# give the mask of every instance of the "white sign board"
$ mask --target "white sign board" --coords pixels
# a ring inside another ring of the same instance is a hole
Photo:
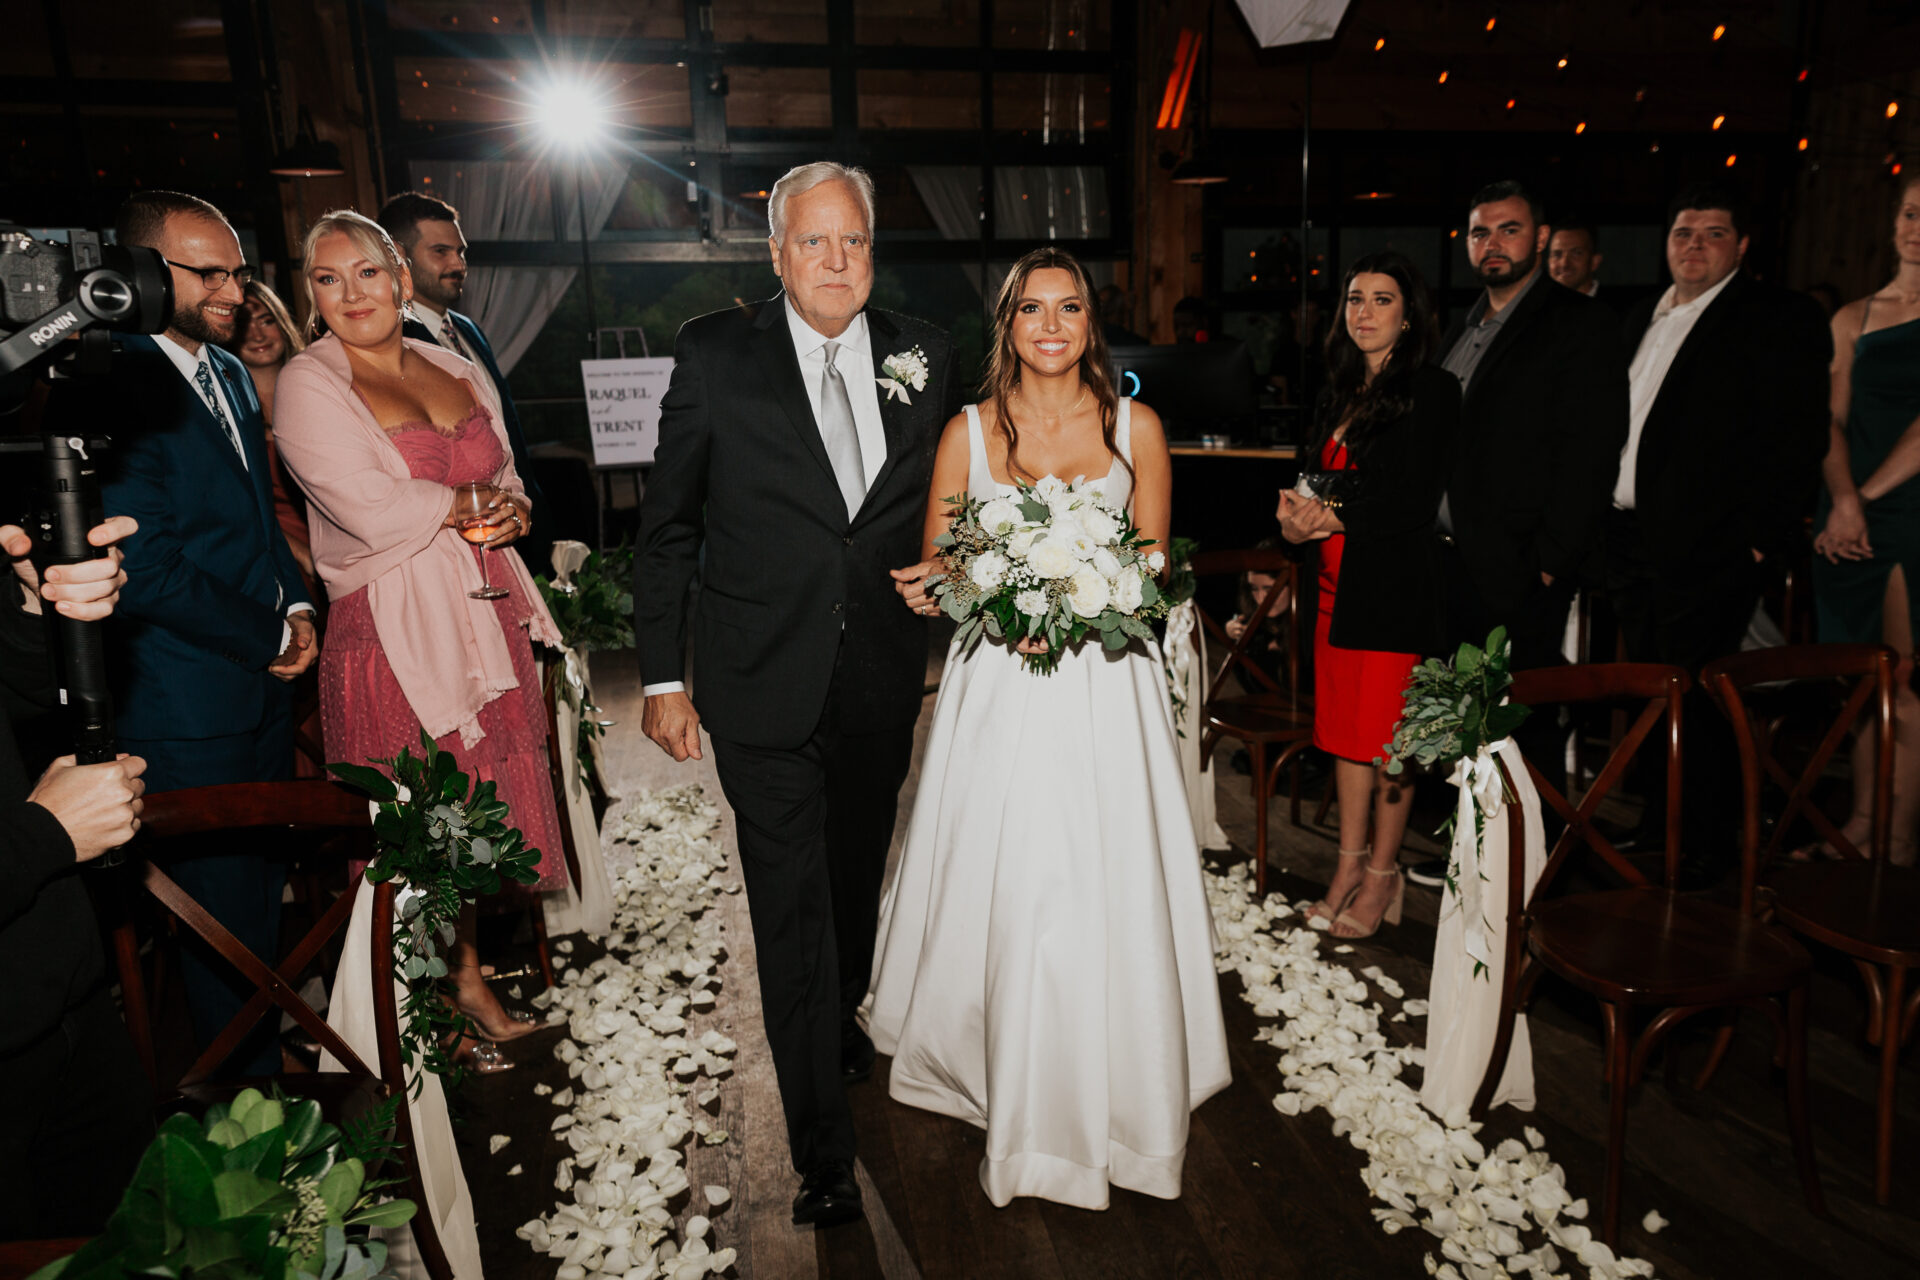
[[[671,358],[583,359],[581,366],[592,440],[595,466],[606,467],[652,463],[657,445],[661,400],[668,387],[674,362]]]

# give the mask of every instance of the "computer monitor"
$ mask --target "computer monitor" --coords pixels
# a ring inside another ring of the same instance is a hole
[[[1135,397],[1159,413],[1170,439],[1195,440],[1205,434],[1251,435],[1256,424],[1258,401],[1257,381],[1249,352],[1243,343],[1233,340],[1193,344],[1116,347],[1110,350],[1116,389],[1121,395]]]

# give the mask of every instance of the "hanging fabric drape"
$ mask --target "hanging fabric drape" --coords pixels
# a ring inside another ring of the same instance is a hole
[[[554,240],[556,211],[562,224],[557,238],[577,244],[580,238],[580,190],[584,188],[588,236],[598,236],[617,206],[630,178],[625,160],[603,159],[583,163],[576,172],[545,164],[516,161],[413,161],[408,168],[414,188],[446,201],[459,211],[462,229],[469,242]],[[473,318],[489,339],[502,373],[507,375],[532,344],[578,274],[579,267],[491,267],[479,263],[470,267],[461,310]]]

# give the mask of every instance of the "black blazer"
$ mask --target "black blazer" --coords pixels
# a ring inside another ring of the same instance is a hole
[[[1487,607],[1510,627],[1519,619],[1543,572],[1560,579],[1574,579],[1598,546],[1629,424],[1628,368],[1612,313],[1600,302],[1567,289],[1544,276],[1531,287],[1502,326],[1465,391],[1460,428],[1448,488],[1453,535],[1468,572]],[[1449,329],[1442,351],[1450,351],[1466,326],[1464,316]]]
[[[1458,380],[1444,369],[1430,365],[1414,371],[1412,408],[1402,416],[1368,430],[1349,447],[1347,464],[1352,476],[1342,483],[1339,516],[1347,533],[1329,632],[1330,643],[1341,648],[1424,654],[1439,651],[1446,641],[1440,548],[1434,525],[1460,420],[1462,396]],[[1317,468],[1324,444],[1337,424],[1323,413],[1302,465]]]
[[[1642,431],[1635,472],[1635,506],[1644,540],[1658,552],[1656,564],[1694,568],[1749,560],[1752,548],[1771,556],[1790,553],[1803,542],[1802,528],[1819,484],[1821,464],[1829,442],[1829,369],[1832,353],[1831,330],[1812,299],[1737,273],[1697,320],[1665,376]],[[1645,300],[1628,313],[1622,333],[1631,350],[1637,350],[1659,300]]]
[[[120,733],[131,739],[201,739],[253,732],[271,709],[289,698],[287,687],[265,669],[281,652],[286,608],[307,598],[307,589],[275,516],[263,419],[250,376],[238,358],[209,344],[208,353],[245,450],[244,464],[207,405],[149,335],[123,336],[109,378],[57,380],[48,404],[48,420],[80,423],[113,439],[100,468],[105,511],[135,517],[140,531],[123,544],[127,582],[108,628],[110,677]]]
[[[633,598],[643,684],[684,678],[689,586],[699,563],[702,583],[693,629],[698,711],[714,736],[757,746],[790,750],[804,744],[818,724],[838,665],[836,715],[842,724],[882,728],[913,720],[922,704],[927,650],[925,622],[904,607],[887,572],[918,562],[934,456],[941,431],[957,407],[952,352],[946,333],[924,322],[869,307],[866,312],[875,370],[891,355],[919,347],[926,356],[930,381],[906,403],[866,387],[879,398],[888,457],[850,522],[809,402],[781,296],[691,320],[679,332],[670,389],[662,399],[658,450],[643,499]]]

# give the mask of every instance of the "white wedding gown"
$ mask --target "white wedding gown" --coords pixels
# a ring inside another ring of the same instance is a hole
[[[984,640],[969,654],[949,653],[921,770],[918,793],[896,879],[882,907],[868,1027],[879,1051],[893,1055],[890,1096],[900,1102],[957,1117],[987,1130],[980,1180],[994,1205],[1029,1195],[1090,1209],[1107,1208],[1110,1184],[1169,1199],[1179,1196],[1190,1110],[1229,1083],[1230,1071],[1213,955],[1211,924],[1159,648],[1138,643],[1115,655],[1096,641],[1063,656],[1053,675],[1029,674],[1010,647]],[[984,499],[1013,492],[990,476],[977,411],[969,406],[971,495]],[[1100,484],[1118,507],[1130,500],[1130,474],[1116,463]],[[1121,400],[1115,446],[1128,456],[1128,400]]]

